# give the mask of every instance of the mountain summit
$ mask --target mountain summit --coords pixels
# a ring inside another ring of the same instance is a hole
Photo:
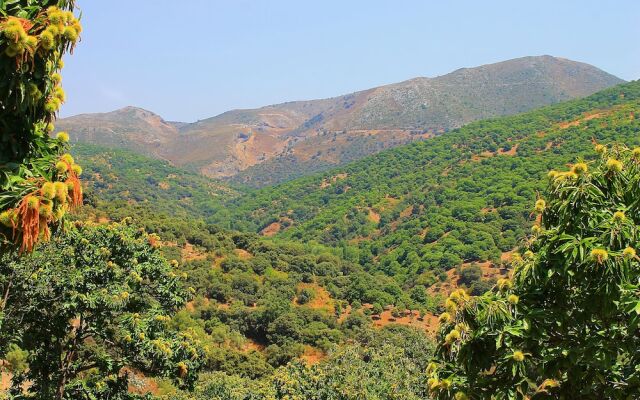
[[[179,166],[185,166],[212,177],[225,177],[257,186],[273,183],[354,160],[387,148],[440,134],[477,120],[518,113],[569,99],[586,96],[624,81],[591,65],[550,56],[520,58],[473,68],[464,68],[436,78],[421,77],[328,99],[289,102],[255,109],[229,111],[215,117],[192,123],[171,123],[148,111],[133,107],[102,114],[84,114],[58,121],[58,128],[72,133],[72,138],[78,141],[127,148],[168,160]]]

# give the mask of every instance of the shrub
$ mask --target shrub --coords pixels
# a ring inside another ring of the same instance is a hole
[[[467,286],[470,286],[480,280],[482,276],[482,270],[478,265],[474,264],[469,266],[461,268],[460,275],[458,281],[459,284],[463,284]]]

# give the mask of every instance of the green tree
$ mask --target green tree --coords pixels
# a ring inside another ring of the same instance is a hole
[[[114,224],[109,226],[80,227],[64,235],[56,235],[50,243],[40,246],[31,254],[19,256],[14,252],[0,256],[0,287],[3,293],[5,314],[0,327],[0,358],[21,359],[23,367],[14,369],[11,391],[17,398],[64,399],[126,398],[128,378],[125,367],[174,378],[180,385],[188,387],[196,378],[203,355],[189,331],[177,332],[170,328],[171,315],[191,296],[182,286],[181,278],[149,243],[153,238],[128,224]]]
[[[346,400],[365,399],[396,399],[416,400],[426,398],[426,391],[421,383],[424,379],[424,371],[419,368],[415,361],[409,358],[403,348],[387,343],[369,348],[351,345],[337,351],[327,362],[310,367],[298,362],[292,363],[286,367],[277,371],[272,381],[275,395],[266,396],[262,398],[291,399],[342,399]]]
[[[82,204],[82,188],[79,181],[82,169],[66,151],[69,136],[63,131],[50,138],[56,113],[65,99],[59,72],[63,66],[63,55],[74,48],[82,29],[74,13],[74,0],[18,0],[0,2],[0,70],[3,78],[0,84],[0,234],[0,358],[6,359],[12,376],[11,394],[14,398],[61,399],[127,398],[127,367],[174,377],[182,386],[190,386],[199,370],[199,351],[187,332],[181,336],[168,328],[169,315],[185,302],[187,296],[172,268],[153,247],[155,239],[127,226],[72,229],[55,236],[50,244],[39,246],[35,253],[29,255],[39,243],[51,239],[52,231],[61,227],[67,210]]]
[[[430,378],[428,383],[434,397],[441,399],[542,399],[546,398],[631,399],[640,391],[640,334],[640,260],[636,254],[639,237],[640,207],[640,147],[633,150],[617,145],[610,148],[598,144],[595,150],[603,156],[593,163],[578,162],[567,172],[551,172],[547,200],[538,199],[534,207],[539,216],[526,245],[526,251],[513,262],[513,280],[502,279],[496,284],[497,289],[480,297],[470,298],[460,292],[454,292],[447,302],[447,312],[442,314],[436,362],[429,367]]]
[[[461,268],[460,272],[460,276],[458,280],[458,284],[463,284],[467,286],[470,286],[478,281],[482,278],[482,271],[480,267],[476,264],[472,264],[472,265]]]
[[[313,300],[315,297],[315,291],[310,288],[302,288],[299,292],[297,298],[297,302],[302,305],[306,304]]]
[[[48,239],[50,235],[50,226],[59,224],[69,208],[79,205],[82,201],[82,190],[78,178],[82,171],[69,154],[63,154],[69,138],[64,131],[52,139],[49,135],[54,129],[52,123],[60,106],[65,100],[65,94],[60,85],[61,79],[59,72],[63,66],[62,58],[64,53],[73,49],[82,29],[73,12],[74,0],[20,0],[0,2],[0,99],[0,206],[0,247],[19,242],[22,251],[30,251],[39,240]]]

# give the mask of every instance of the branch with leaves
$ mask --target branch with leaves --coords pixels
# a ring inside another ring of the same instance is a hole
[[[82,203],[82,189],[78,178],[82,171],[70,155],[65,154],[69,135],[62,131],[54,138],[50,136],[57,111],[66,98],[65,92],[62,88],[60,71],[63,67],[63,54],[73,51],[83,27],[73,13],[74,2],[66,0],[60,1],[47,0],[43,1],[22,0],[18,1],[5,1],[0,4],[0,74],[4,78],[0,82],[0,246],[7,247],[17,243],[22,251],[31,251],[38,241],[50,239],[50,226],[59,226],[68,210]]]
[[[549,173],[548,199],[537,199],[533,212],[538,215],[531,235],[526,241],[523,254],[512,259],[513,278],[500,280],[494,290],[480,297],[472,298],[461,292],[454,292],[447,302],[447,312],[440,316],[441,324],[436,360],[429,367],[429,387],[433,396],[439,399],[543,399],[547,398],[628,399],[640,392],[640,354],[637,350],[640,346],[640,259],[636,253],[640,238],[640,148],[632,149],[619,145],[608,147],[597,143],[595,149],[601,156],[600,160],[589,164],[580,160],[567,171]]]

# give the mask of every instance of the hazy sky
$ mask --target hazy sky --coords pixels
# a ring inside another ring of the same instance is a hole
[[[640,78],[640,0],[532,0],[526,1],[504,0],[421,0],[314,0],[78,0],[85,28],[82,39],[73,56],[67,58],[63,77],[69,100],[62,110],[63,116],[80,113],[109,111],[128,105],[134,105],[154,111],[169,120],[190,121],[210,117],[233,108],[249,108],[286,101],[330,97],[418,76],[438,76],[462,67],[470,67],[522,56],[548,54],[589,63],[627,80]]]

